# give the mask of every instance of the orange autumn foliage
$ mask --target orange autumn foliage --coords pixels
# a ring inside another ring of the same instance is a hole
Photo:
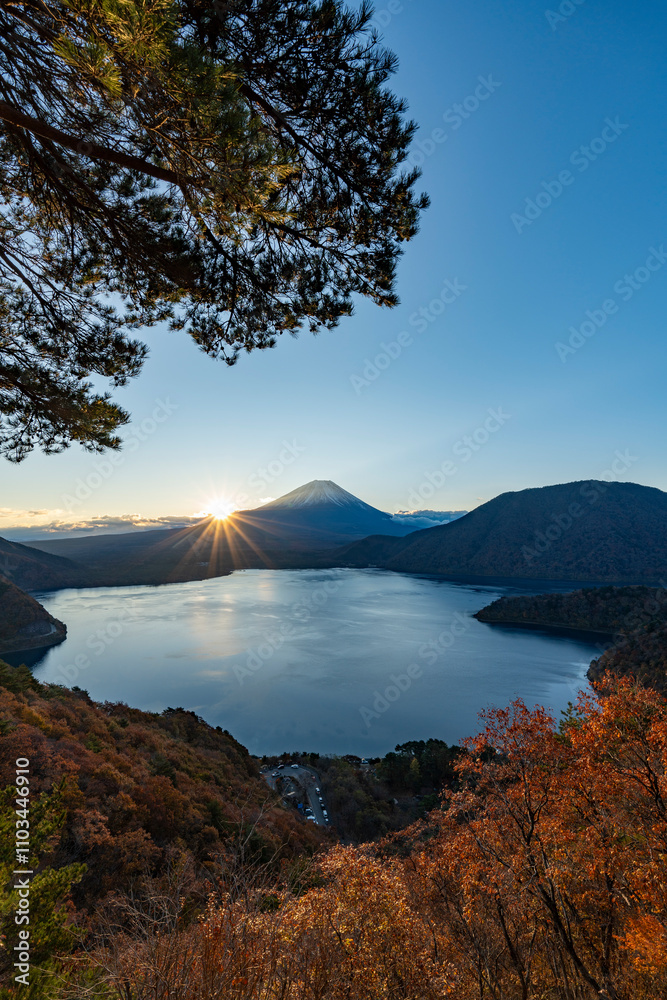
[[[667,706],[660,696],[624,680],[608,684],[604,698],[583,695],[560,727],[544,709],[529,710],[520,702],[485,715],[485,728],[458,763],[459,786],[427,820],[379,845],[334,848],[316,862],[309,889],[295,893],[283,884],[227,895],[223,887],[200,919],[174,925],[168,932],[109,943],[95,956],[100,975],[112,997],[195,1000],[399,1000],[653,1000],[667,996]]]

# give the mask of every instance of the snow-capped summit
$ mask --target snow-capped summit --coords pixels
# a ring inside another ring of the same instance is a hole
[[[313,480],[255,509],[237,512],[228,522],[243,522],[246,535],[251,528],[263,531],[273,544],[280,538],[281,544],[331,547],[374,534],[404,535],[414,530],[413,526],[394,521],[391,515],[368,504],[330,480]]]
[[[312,506],[326,506],[333,505],[343,507],[357,507],[368,510],[376,510],[341,487],[331,480],[313,480],[262,506],[261,510],[307,507]]]

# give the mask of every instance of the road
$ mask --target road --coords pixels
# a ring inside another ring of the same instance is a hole
[[[325,826],[327,822],[323,814],[323,808],[320,804],[316,789],[319,785],[319,776],[315,770],[300,765],[292,766],[288,763],[282,769],[271,768],[262,772],[263,776],[275,791],[278,779],[272,775],[277,770],[279,775],[289,778],[299,785],[305,792],[317,824]]]

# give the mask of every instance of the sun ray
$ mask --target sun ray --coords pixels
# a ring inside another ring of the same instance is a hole
[[[224,521],[233,513],[239,509],[231,501],[223,497],[213,497],[207,501],[203,509],[194,516],[211,517],[218,521]]]

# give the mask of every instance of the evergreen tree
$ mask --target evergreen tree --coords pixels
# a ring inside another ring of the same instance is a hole
[[[0,8],[0,449],[17,462],[36,446],[56,452],[75,440],[92,450],[119,446],[118,430],[129,415],[88,380],[95,375],[118,387],[139,372],[147,350],[128,331],[162,321],[187,332],[205,352],[233,364],[241,351],[273,346],[279,333],[332,327],[351,310],[355,292],[387,306],[395,305],[395,269],[401,243],[413,236],[427,199],[412,192],[418,171],[401,171],[415,126],[405,119],[405,105],[385,87],[396,59],[382,48],[370,26],[371,8],[365,3],[354,13],[337,0],[10,0]]]

